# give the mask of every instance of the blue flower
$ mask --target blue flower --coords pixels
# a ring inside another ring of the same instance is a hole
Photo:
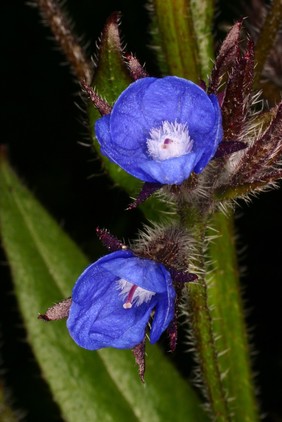
[[[217,98],[214,94],[209,95],[201,88],[192,82],[175,76],[169,76],[162,78],[147,77],[138,80],[131,84],[119,97],[113,107],[111,113],[102,117],[96,122],[95,131],[102,153],[130,174],[146,182],[166,184],[179,184],[189,177],[192,171],[199,173],[204,169],[214,155],[223,135],[221,120],[221,112]]]
[[[95,350],[106,347],[113,347],[123,349],[132,348],[143,341],[147,324],[154,310],[154,314],[151,326],[150,339],[151,343],[155,343],[174,317],[175,292],[169,272],[163,265],[147,259],[137,258],[131,251],[123,250],[114,252],[103,257],[88,267],[78,279],[73,289],[72,304],[67,322],[67,326],[71,336],[78,345],[89,350]]]

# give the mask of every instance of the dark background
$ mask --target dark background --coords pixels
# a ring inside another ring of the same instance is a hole
[[[134,236],[142,221],[142,215],[137,211],[125,215],[124,210],[128,203],[128,196],[113,186],[104,173],[91,148],[80,143],[88,143],[87,130],[83,124],[83,114],[75,104],[80,102],[77,85],[62,55],[51,38],[49,30],[43,26],[37,10],[20,1],[1,2],[0,10],[1,28],[1,115],[3,119],[1,126],[1,142],[8,145],[10,160],[22,179],[49,211],[88,255],[92,259],[96,258],[100,251],[96,240],[95,231],[96,226],[108,227],[118,237],[130,238]],[[261,195],[249,205],[241,203],[237,210],[236,222],[240,260],[244,275],[242,282],[253,351],[253,361],[262,409],[268,421],[282,421],[281,399],[282,390],[281,299],[282,294],[281,279],[282,193],[278,189]],[[18,312],[8,268],[2,253],[0,271],[0,372],[10,393],[10,399],[15,408],[23,410],[25,422],[48,422],[60,420],[59,411],[52,401],[46,384],[41,380],[39,370],[25,341],[25,332]],[[77,33],[84,36],[90,54],[95,51],[95,43],[102,30],[105,20],[113,10],[121,10],[123,16],[121,30],[128,50],[136,53],[140,60],[147,63],[147,69],[153,73],[157,71],[148,33],[148,14],[142,1],[81,0],[66,2],[65,6],[74,20]],[[224,7],[218,7],[216,29],[234,20],[233,11],[228,8],[228,2],[224,2]],[[182,353],[180,345],[175,357],[176,363],[181,368]],[[218,37],[223,35],[215,31]]]

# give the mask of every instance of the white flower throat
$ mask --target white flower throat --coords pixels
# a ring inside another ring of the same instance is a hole
[[[117,285],[118,290],[122,290],[120,292],[120,296],[122,296],[124,301],[123,306],[124,309],[130,309],[133,305],[140,306],[142,303],[150,301],[152,297],[156,294],[155,293],[144,289],[133,284],[124,279],[121,279],[117,280]]]
[[[193,140],[190,138],[188,129],[186,124],[178,123],[171,123],[165,120],[160,127],[151,129],[149,135],[151,136],[147,140],[147,146],[149,155],[155,160],[159,160],[161,161],[166,160],[170,158],[179,157],[191,152],[193,145]]]

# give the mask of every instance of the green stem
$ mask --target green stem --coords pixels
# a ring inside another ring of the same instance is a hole
[[[208,252],[210,262],[208,270],[209,274],[208,287],[208,305],[212,310],[212,327],[214,335],[217,339],[216,344],[219,358],[218,361],[221,374],[223,374],[222,379],[222,384],[230,399],[230,405],[233,416],[231,421],[244,422],[253,422],[259,420],[258,410],[254,392],[252,376],[250,367],[249,348],[244,319],[244,315],[240,291],[236,252],[233,231],[233,220],[232,215],[226,216],[221,213],[214,214],[212,223],[213,229],[209,234],[214,236],[214,228],[217,231],[219,236],[210,242]]]
[[[189,311],[192,335],[195,341],[195,345],[203,382],[213,419],[220,421],[250,421],[254,422],[258,420],[258,412],[251,375],[248,345],[239,288],[235,247],[233,240],[232,223],[232,216],[227,217],[222,214],[216,214],[212,220],[212,226],[220,235],[210,243],[205,257],[202,249],[198,251],[198,260],[197,264],[204,273],[209,272],[208,287],[204,278],[188,285]],[[187,1],[185,5],[187,14],[183,16],[183,10],[177,6],[178,1],[168,0],[164,1],[154,0],[156,20],[159,27],[160,40],[169,73],[196,80],[205,73],[213,57],[211,50],[212,41],[210,33],[211,21],[212,2],[196,0]],[[206,217],[199,215],[199,211],[191,208],[179,209],[180,219],[184,226],[193,232],[198,243],[198,248],[204,248],[206,233]],[[199,55],[200,41],[203,36],[203,25],[196,23],[201,4],[205,10],[200,18],[203,21],[209,22],[207,47],[203,51],[203,56]],[[178,23],[180,19],[182,23],[186,20],[190,33],[186,40],[173,36],[178,33]],[[189,63],[183,65],[185,55]],[[188,76],[187,69],[192,69]]]
[[[188,283],[189,308],[190,320],[193,340],[195,341],[196,352],[201,372],[201,378],[203,382],[203,389],[206,394],[212,416],[218,421],[226,422],[230,420],[228,407],[222,383],[219,369],[214,337],[212,329],[212,321],[209,309],[207,303],[207,290],[204,283]]]
[[[205,242],[207,222],[207,217],[190,208],[181,216],[182,224],[190,230],[192,230],[196,241],[196,262],[193,263],[198,270],[199,278],[196,283],[188,283],[187,287],[189,320],[191,327],[191,336],[194,342],[197,361],[200,367],[200,374],[203,390],[207,399],[210,412],[214,419],[224,422],[231,421],[229,408],[225,391],[223,386],[218,359],[217,347],[213,327],[212,315],[208,303],[208,298],[207,283],[205,277]]]
[[[192,333],[204,388],[209,404],[211,412],[217,421],[254,422],[259,420],[259,412],[254,391],[249,352],[249,347],[244,318],[244,313],[240,291],[235,242],[233,234],[233,216],[217,212],[212,217],[212,229],[208,229],[206,234],[210,238],[206,258],[200,248],[204,243],[205,232],[203,222],[197,223],[195,218],[186,218],[186,226],[193,230],[198,243],[197,260],[197,266],[207,274],[207,282],[204,277],[200,277],[197,283],[191,283],[187,286],[189,302],[189,313]]]

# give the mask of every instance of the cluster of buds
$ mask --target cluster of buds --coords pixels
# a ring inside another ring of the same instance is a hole
[[[282,148],[281,136],[282,132],[282,102],[267,111],[258,109],[259,103],[257,103],[258,95],[253,95],[254,71],[255,67],[254,56],[254,46],[252,40],[248,40],[246,46],[241,48],[240,36],[242,23],[240,21],[231,29],[220,50],[210,79],[209,92],[214,92],[221,96],[221,104],[223,121],[224,137],[225,142],[236,141],[244,143],[245,147],[240,153],[232,155],[219,164],[214,184],[215,195],[220,199],[237,198],[265,187],[281,178],[282,172],[280,167]],[[227,79],[222,90],[220,86],[225,75]]]

